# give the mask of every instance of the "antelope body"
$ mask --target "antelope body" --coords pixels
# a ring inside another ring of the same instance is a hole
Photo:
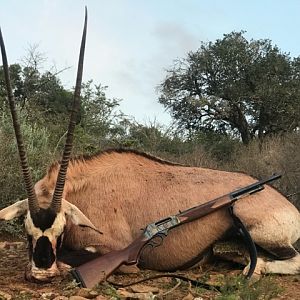
[[[74,104],[68,132],[66,145],[61,163],[56,163],[51,166],[43,179],[32,185],[21,136],[14,108],[14,103],[10,85],[5,50],[1,34],[1,47],[9,100],[12,112],[24,178],[29,199],[22,200],[0,210],[0,219],[7,220],[26,214],[25,225],[29,243],[29,266],[26,273],[28,279],[46,280],[58,274],[60,265],[57,258],[63,247],[75,250],[83,250],[104,254],[110,251],[124,248],[138,236],[145,225],[230,192],[238,188],[251,184],[256,180],[245,174],[198,168],[179,166],[136,151],[124,150],[111,150],[86,158],[74,158],[69,163],[76,113],[78,109],[83,61],[83,50],[81,53],[74,99]],[[273,255],[273,260],[269,261],[259,260],[256,273],[274,273],[295,274],[300,273],[300,255],[292,246],[300,237],[300,215],[297,209],[282,195],[271,187],[267,186],[264,190],[237,202],[234,207],[235,214],[240,218],[248,229],[255,243]],[[163,245],[150,252],[144,251],[142,259],[143,267],[159,270],[175,270],[206,251],[232,227],[232,221],[227,209],[221,209],[203,218],[172,230],[164,241]],[[81,50],[84,49],[86,22]]]
[[[203,203],[257,181],[248,175],[209,169],[178,166],[135,151],[110,150],[86,159],[73,159],[70,163],[63,197],[83,211],[89,220],[103,233],[102,235],[88,228],[82,230],[76,226],[69,227],[65,232],[65,244],[72,249],[93,248],[103,254],[109,251],[124,248],[138,236],[145,225],[199,204]],[[300,215],[297,209],[282,195],[273,188],[266,186],[265,190],[240,200],[234,205],[234,211],[247,227],[256,243],[279,259],[291,259],[298,260],[298,266],[293,272],[300,272],[300,256],[292,246],[300,237]],[[161,270],[169,270],[178,268],[209,248],[216,241],[222,237],[232,227],[232,220],[226,208],[191,223],[172,230],[164,241],[163,245],[153,250],[150,255],[142,259],[146,268]],[[44,197],[53,193],[59,165],[55,164],[50,169],[47,175],[35,185],[37,195]],[[283,269],[279,273],[292,272]],[[271,266],[276,266],[276,262],[272,262]],[[266,271],[273,272],[272,268]]]

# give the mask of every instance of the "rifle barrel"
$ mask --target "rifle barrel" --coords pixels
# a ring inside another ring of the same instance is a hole
[[[251,193],[251,191],[255,191],[257,187],[262,186],[265,184],[269,183],[280,178],[282,176],[279,174],[274,174],[274,175],[268,178],[261,180],[250,185],[242,188],[230,193],[233,199],[234,198],[239,197],[239,196],[244,194],[247,193]]]
[[[274,175],[270,177],[254,183],[242,188],[230,193],[209,201],[181,212],[175,216],[179,219],[181,224],[193,221],[204,216],[213,212],[223,207],[228,206],[233,203],[237,200],[242,196],[246,196],[260,191],[264,188],[264,184],[268,183],[277,179],[281,177],[281,175]]]

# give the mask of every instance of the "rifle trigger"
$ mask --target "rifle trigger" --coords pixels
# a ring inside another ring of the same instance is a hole
[[[164,237],[167,236],[167,235],[163,233],[159,233],[158,235],[157,233],[157,238],[159,238],[159,240],[155,243],[155,247],[161,246],[163,243]]]
[[[151,249],[152,250],[156,247],[155,243],[153,243],[152,241],[148,243],[147,246],[149,246]]]

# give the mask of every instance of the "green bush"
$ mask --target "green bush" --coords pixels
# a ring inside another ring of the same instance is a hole
[[[0,182],[0,188],[2,192],[0,196],[0,207],[4,206],[18,199],[26,197],[23,182],[15,138],[10,116],[4,115],[0,120],[1,124],[0,131],[0,163],[1,167],[0,172],[0,178],[3,178]],[[28,161],[34,181],[37,181],[45,171],[46,166],[53,160],[53,155],[51,152],[51,147],[49,144],[49,133],[47,129],[39,127],[37,124],[29,124],[23,116],[21,118],[21,126],[28,155]]]

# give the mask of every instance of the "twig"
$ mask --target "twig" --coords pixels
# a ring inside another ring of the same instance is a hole
[[[152,280],[165,277],[176,278],[176,280],[180,280],[184,281],[189,282],[193,285],[199,287],[210,290],[214,289],[212,290],[220,291],[220,286],[209,284],[208,283],[197,280],[192,279],[180,274],[173,273],[161,273],[163,274],[158,274],[145,278],[126,284],[114,282],[110,280],[106,280],[107,282],[115,287],[120,287],[124,288],[133,285],[141,283],[150,280]]]
[[[176,277],[177,284],[169,290],[163,293],[160,293],[159,296],[164,296],[171,293],[178,288],[181,284],[181,280],[177,278]]]
[[[55,154],[62,139],[66,136],[67,132],[67,130],[59,139],[56,145],[52,155],[56,155]]]

